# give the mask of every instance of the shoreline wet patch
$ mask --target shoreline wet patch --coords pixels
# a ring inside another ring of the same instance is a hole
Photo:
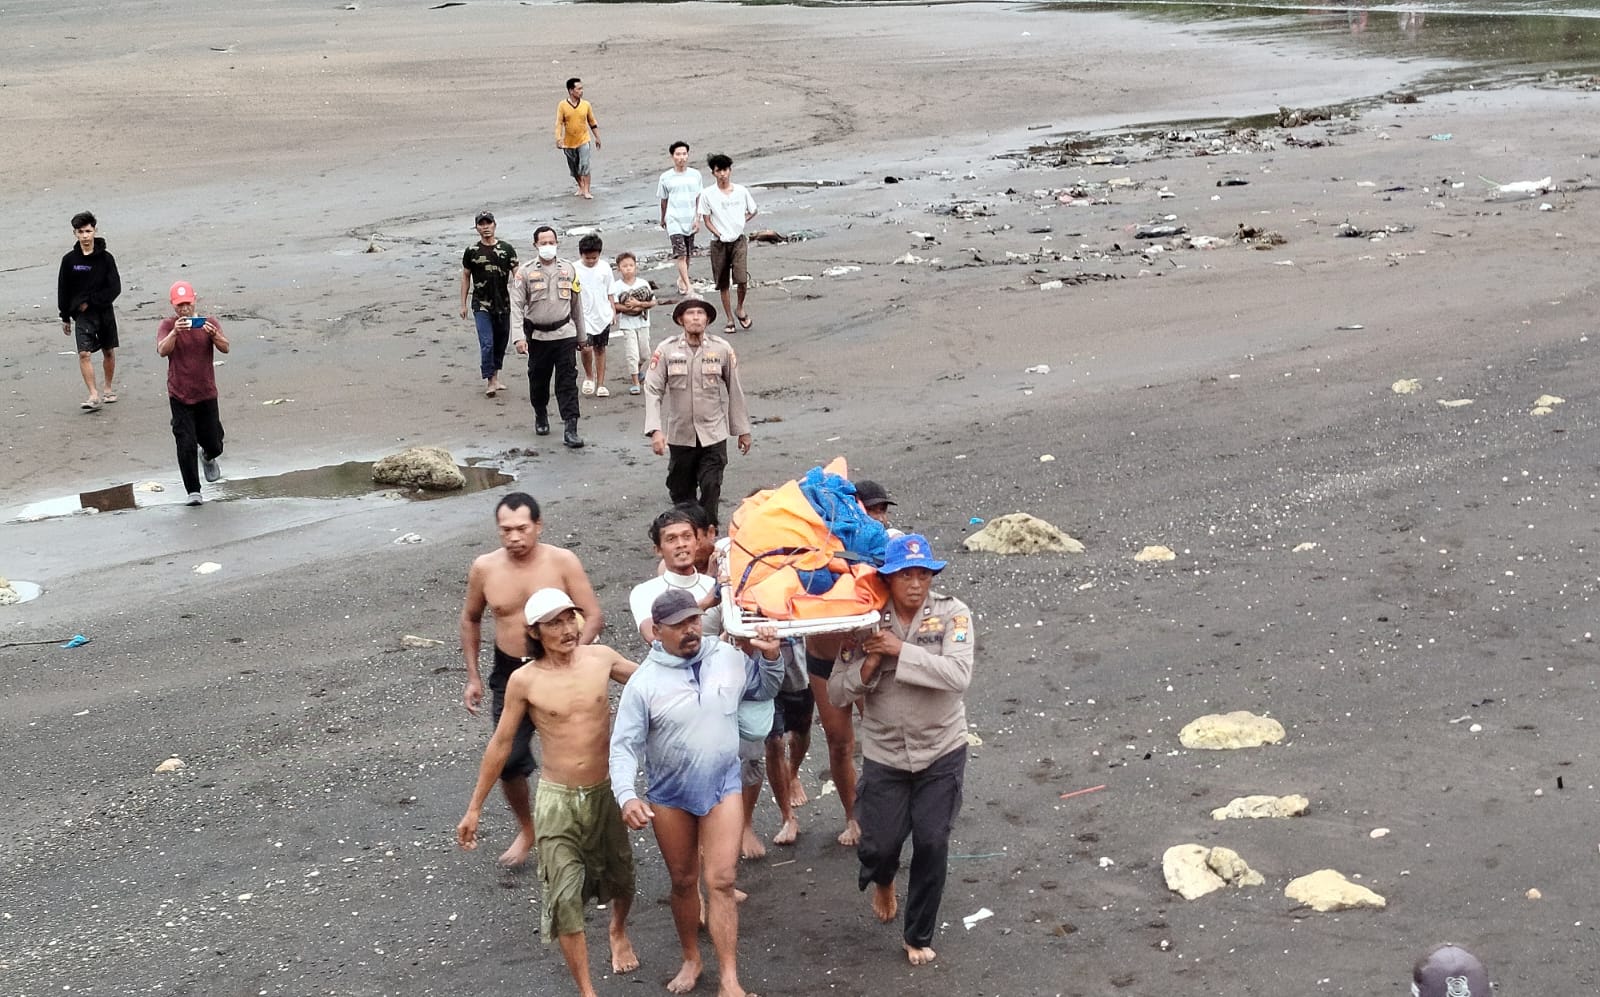
[[[372,481],[373,461],[352,461],[339,464],[290,471],[275,475],[225,480],[206,495],[208,502],[294,498],[332,500],[374,496],[398,500],[430,500],[491,489],[515,482],[516,476],[492,465],[472,462],[458,466],[466,482],[462,488],[444,492],[379,485]],[[93,514],[181,504],[173,499],[140,501],[131,482],[107,488],[31,503],[8,513],[2,521],[20,523],[41,521],[82,514]]]

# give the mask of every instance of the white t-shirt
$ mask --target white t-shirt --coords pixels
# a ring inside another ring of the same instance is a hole
[[[613,300],[632,298],[636,300],[652,300],[655,294],[648,281],[636,276],[632,282],[625,282],[619,276],[612,284],[610,296]],[[616,312],[616,321],[619,329],[648,329],[650,324],[649,311],[636,315]]]
[[[680,173],[674,168],[666,171],[661,175],[658,185],[657,199],[667,201],[665,220],[667,234],[689,235],[693,230],[697,213],[697,199],[703,187],[701,175],[697,169],[689,167]]]
[[[679,575],[672,572],[664,573],[639,584],[632,589],[629,597],[630,609],[636,624],[636,629],[650,618],[652,605],[655,599],[670,588],[686,589],[699,601],[715,588],[715,578],[697,572],[692,576]],[[719,608],[715,607],[705,613],[703,620],[703,634],[714,635],[721,633],[721,614]]]
[[[584,265],[581,259],[572,262],[581,287],[581,296],[586,334],[596,335],[612,324],[615,314],[611,301],[612,288],[615,278],[609,263],[602,258],[592,267]]]
[[[746,216],[755,213],[757,207],[747,189],[740,184],[731,184],[728,192],[724,193],[715,185],[705,188],[700,194],[698,210],[701,215],[710,215],[722,242],[734,242],[745,232]]]

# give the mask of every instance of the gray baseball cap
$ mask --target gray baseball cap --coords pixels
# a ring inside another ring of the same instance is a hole
[[[679,588],[672,588],[664,592],[653,601],[651,608],[651,620],[656,625],[675,625],[690,618],[704,615],[696,599],[689,591]]]
[[[1468,951],[1458,946],[1446,943],[1436,947],[1421,957],[1413,968],[1412,997],[1490,997],[1491,991],[1487,973],[1481,962]]]

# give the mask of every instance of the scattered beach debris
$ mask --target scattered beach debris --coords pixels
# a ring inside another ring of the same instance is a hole
[[[419,544],[424,542],[424,538],[419,534],[412,532],[407,532],[395,538],[392,542],[397,545],[406,545]]]
[[[1286,819],[1304,815],[1309,807],[1309,800],[1303,795],[1294,794],[1285,796],[1255,795],[1234,798],[1226,806],[1214,809],[1209,813],[1212,819],[1218,821],[1234,819]]]
[[[1215,186],[1220,187],[1235,187],[1248,185],[1249,181],[1239,177],[1226,177],[1216,181]]]
[[[1315,542],[1303,542],[1292,548],[1292,553],[1301,553],[1313,551],[1319,547],[1319,544]]]
[[[8,579],[0,576],[0,605],[10,605],[18,603],[21,599],[21,595]]]
[[[92,640],[82,634],[75,634],[59,646],[63,649],[72,649],[84,646]]]
[[[1284,897],[1323,913],[1362,908],[1382,909],[1386,907],[1385,898],[1365,887],[1349,881],[1344,875],[1333,869],[1324,869],[1295,879],[1285,886]]]
[[[1170,218],[1160,222],[1137,226],[1134,232],[1134,238],[1141,240],[1161,239],[1181,235],[1187,232],[1187,227],[1181,224],[1172,223]]]
[[[1474,404],[1474,399],[1468,398],[1462,398],[1458,399],[1438,399],[1436,403],[1442,407],[1451,408],[1456,408],[1468,406]]]
[[[1042,463],[1054,462],[1056,459],[1054,455],[1050,454],[1041,454],[1038,460]]]
[[[1003,554],[1031,554],[1045,552],[1072,553],[1085,553],[1084,545],[1047,522],[1029,514],[1020,512],[994,518],[985,524],[982,529],[966,538],[963,544],[966,550]]]
[[[749,234],[749,241],[773,244],[780,244],[789,241],[787,237],[771,229],[765,229]]]
[[[1389,828],[1385,827],[1378,827],[1369,832],[1369,838],[1376,840],[1387,837],[1391,833]]]
[[[1208,750],[1231,750],[1281,743],[1287,735],[1280,721],[1245,711],[1234,711],[1226,714],[1208,714],[1195,719],[1183,727],[1179,734],[1180,741],[1186,748]]]
[[[1414,394],[1421,390],[1421,384],[1419,379],[1415,378],[1408,378],[1395,381],[1391,386],[1391,391],[1396,394]]]
[[[275,398],[261,402],[263,406],[275,406],[290,403],[295,400],[291,398]]]
[[[409,649],[427,649],[444,645],[445,641],[405,633],[400,640],[402,647]]]
[[[823,270],[820,276],[827,277],[837,277],[846,275],[852,273],[858,272],[863,268],[855,265],[837,265]]]
[[[1542,892],[1536,888],[1531,888],[1526,891],[1525,898],[1531,901],[1537,901],[1542,899]]]
[[[1276,121],[1279,128],[1292,128],[1299,127],[1312,122],[1331,120],[1333,115],[1330,109],[1324,107],[1302,108],[1291,108],[1280,105]]]
[[[1504,194],[1535,196],[1549,192],[1553,187],[1553,176],[1548,176],[1538,180],[1521,181],[1501,184],[1480,175],[1479,179],[1495,187],[1492,196]]]
[[[164,774],[178,771],[186,768],[186,764],[182,759],[177,756],[171,756],[159,764],[154,771],[155,774]]]
[[[1232,849],[1220,846],[1212,848],[1193,843],[1171,846],[1163,853],[1162,868],[1167,887],[1187,900],[1194,900],[1230,885],[1236,888],[1263,885],[1265,878],[1253,869]]]
[[[206,561],[195,566],[192,570],[195,574],[206,575],[211,574],[221,570],[222,565],[216,562]]]
[[[1046,291],[1059,290],[1065,286],[1063,281],[1059,279],[1053,279],[1042,282],[1038,286],[1041,291]]]
[[[1058,798],[1063,800],[1089,794],[1103,790],[1107,788],[1106,784],[1100,784],[1098,785],[1089,787],[1060,794]]]
[[[383,458],[374,464],[371,474],[373,482],[382,485],[393,485],[437,491],[446,491],[464,488],[466,481],[452,455],[442,448],[422,446],[409,448]]]
[[[364,252],[370,254],[381,253],[385,251],[383,247],[377,244],[376,239],[376,234],[369,236],[369,242]]]
[[[1284,236],[1277,232],[1266,230],[1240,223],[1234,237],[1242,244],[1249,245],[1258,250],[1267,250],[1277,246],[1285,245],[1288,241]]]
[[[1336,236],[1342,238],[1366,238],[1372,241],[1379,241],[1393,234],[1409,233],[1415,231],[1415,226],[1410,224],[1399,224],[1383,226],[1378,228],[1366,229],[1354,225],[1348,221],[1340,223],[1336,231]]]
[[[1037,364],[1026,368],[1024,373],[1046,375],[1052,371],[1048,364]]]
[[[967,930],[971,930],[975,925],[984,920],[993,916],[993,912],[988,907],[982,907],[976,912],[970,915],[963,917],[963,924]]]
[[[1172,561],[1176,559],[1176,554],[1168,547],[1161,545],[1147,545],[1132,557],[1134,561],[1143,563]]]

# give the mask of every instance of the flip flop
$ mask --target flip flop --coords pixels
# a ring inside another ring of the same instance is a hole
[[[97,400],[87,400],[79,404],[82,411],[93,411],[99,409],[101,403]]]
[[[753,324],[752,320],[746,315],[735,315],[742,329],[749,330]]]
[[[118,398],[114,391],[108,391],[103,394],[103,402],[108,403],[113,403],[117,402]]]
[[[734,334],[737,330],[734,322],[730,320],[726,325],[724,329],[724,334]]]
[[[489,398],[495,398],[499,389],[495,385],[491,385],[485,389],[485,396]]]

